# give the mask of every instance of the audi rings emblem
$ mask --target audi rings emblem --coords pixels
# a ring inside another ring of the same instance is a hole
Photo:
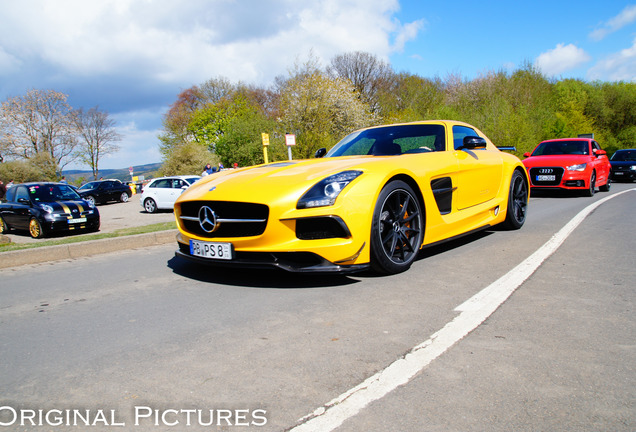
[[[210,207],[206,206],[202,206],[198,212],[199,224],[200,226],[205,232],[210,233],[216,230],[218,226],[216,214],[214,212]]]

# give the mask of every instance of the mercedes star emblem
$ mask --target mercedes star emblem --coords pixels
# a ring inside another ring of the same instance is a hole
[[[202,206],[199,211],[198,215],[199,219],[199,224],[205,232],[210,233],[214,231],[217,227],[217,220],[216,216],[214,212],[210,207],[206,206]]]

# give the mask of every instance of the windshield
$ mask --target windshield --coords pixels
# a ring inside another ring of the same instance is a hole
[[[33,202],[51,202],[63,200],[80,200],[82,199],[73,188],[68,185],[62,184],[46,184],[42,185],[37,185],[28,187],[29,195]]]
[[[99,184],[99,182],[89,182],[78,188],[81,190],[86,190],[96,188]]]
[[[636,161],[636,150],[620,150],[615,152],[611,159],[613,161]]]
[[[363,155],[373,155],[377,156],[398,155],[408,153],[419,153],[445,150],[445,131],[444,126],[436,124],[412,124],[373,128],[355,132],[347,136],[332,148],[325,156],[329,157]]]
[[[196,182],[196,181],[200,179],[200,177],[191,177],[189,178],[185,178],[185,181],[189,184],[191,185]]]
[[[547,141],[542,143],[533,151],[532,156],[561,155],[589,155],[589,145],[587,141]]]

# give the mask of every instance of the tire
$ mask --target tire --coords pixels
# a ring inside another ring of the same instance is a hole
[[[370,238],[371,268],[376,272],[382,274],[396,274],[408,270],[417,256],[423,240],[424,230],[424,219],[419,200],[410,186],[401,181],[394,181],[387,184],[379,195],[374,211]]]
[[[591,197],[594,196],[596,188],[596,175],[595,171],[593,171],[590,178],[589,182],[589,186],[587,190],[585,192],[585,196]]]
[[[4,219],[0,216],[0,234],[5,234],[9,232],[9,228]]]
[[[147,213],[153,213],[157,211],[157,206],[155,201],[151,198],[147,198],[144,202],[144,209],[145,209]]]
[[[609,192],[611,188],[611,178],[608,176],[606,184],[603,184],[605,185],[599,187],[599,190],[602,192]]]
[[[88,232],[95,232],[99,231],[100,225],[100,220],[97,221],[97,222],[92,225],[88,227]]]
[[[85,199],[90,204],[94,207],[97,205],[96,201],[94,197],[90,195],[83,199]]]
[[[120,202],[124,202],[124,203],[128,202],[129,198],[128,194],[126,192],[122,192],[122,194],[120,196]]]
[[[522,173],[517,170],[515,170],[511,178],[510,187],[507,205],[506,218],[502,224],[505,229],[512,230],[520,229],[525,222],[526,218],[528,201],[529,197],[528,192],[528,186]]]
[[[42,227],[39,221],[35,218],[31,218],[29,222],[29,232],[32,238],[41,238],[44,236],[44,232]]]

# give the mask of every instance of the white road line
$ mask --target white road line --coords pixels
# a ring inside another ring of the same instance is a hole
[[[372,402],[381,398],[401,385],[405,384],[425,367],[482,323],[553,253],[588,215],[603,203],[626,192],[636,191],[634,188],[604,198],[586,207],[540,248],[525,260],[499,279],[456,308],[455,311],[461,312],[458,316],[424,342],[416,346],[403,357],[351,389],[299,420],[299,424],[288,432],[327,432],[332,431]]]

